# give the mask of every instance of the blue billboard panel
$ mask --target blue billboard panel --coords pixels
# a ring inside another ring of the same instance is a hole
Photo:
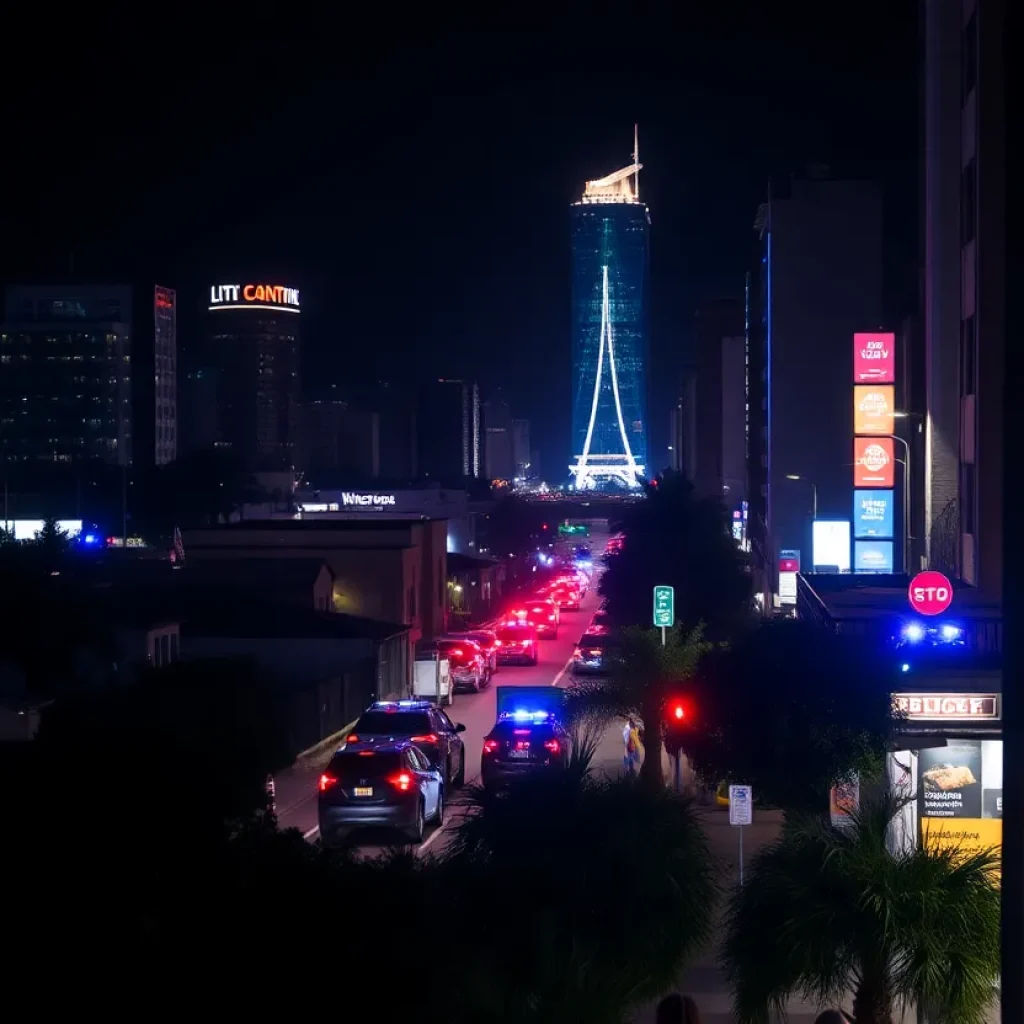
[[[854,573],[878,573],[891,574],[893,570],[893,541],[865,541],[861,540],[854,543]]]
[[[891,539],[895,536],[893,530],[894,518],[894,490],[855,490],[853,520],[854,538],[870,538]]]

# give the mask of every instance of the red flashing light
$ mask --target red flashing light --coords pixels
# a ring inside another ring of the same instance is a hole
[[[337,778],[325,773],[320,776],[319,783],[319,790],[321,793],[325,792],[337,784]]]
[[[561,749],[560,742],[556,739],[545,741],[544,746],[546,750],[553,754],[558,754]]]
[[[498,748],[499,744],[498,741],[491,739],[486,739],[483,744],[483,752],[485,755],[494,753]]]
[[[414,743],[421,743],[436,744],[438,741],[438,736],[435,734],[426,734],[428,735],[414,736],[410,737],[410,741]]]

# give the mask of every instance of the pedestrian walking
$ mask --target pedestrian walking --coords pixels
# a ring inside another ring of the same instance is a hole
[[[692,998],[678,993],[674,993],[661,1000],[656,1010],[656,1024],[701,1024],[701,1017],[698,1009]]]
[[[630,776],[635,776],[643,756],[643,745],[636,720],[630,716],[623,730],[624,750],[624,767]]]

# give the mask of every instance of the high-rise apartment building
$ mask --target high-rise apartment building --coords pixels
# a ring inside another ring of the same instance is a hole
[[[133,330],[132,289],[127,286],[69,286],[10,287],[6,294],[6,321],[0,329],[0,450],[6,463],[74,463],[92,461],[129,466],[132,460],[133,416],[132,389]]]
[[[530,422],[525,419],[513,419],[512,424],[512,459],[515,477],[522,479],[527,479],[537,475],[537,470],[533,463],[530,433]]]
[[[214,284],[209,291],[205,365],[215,371],[217,424],[215,445],[233,452],[250,470],[289,470],[294,466],[300,389],[299,368],[299,333],[300,303],[299,290],[278,284]]]
[[[509,405],[500,393],[485,401],[483,408],[485,476],[490,480],[501,480],[510,481],[515,474],[512,446],[512,426],[513,422]]]
[[[752,524],[752,555],[772,564],[756,565],[755,570],[773,573],[780,549],[801,551],[804,566],[811,566],[812,517],[851,521],[853,504],[851,368],[854,333],[880,329],[883,319],[883,248],[881,191],[872,183],[830,180],[822,168],[773,188],[769,200],[759,208],[755,224],[760,240],[760,279],[756,307],[761,317],[758,333],[762,351],[748,355],[761,374],[750,382],[749,403],[761,403],[761,437],[750,435],[750,461],[761,461],[763,522]]]
[[[1002,597],[1004,380],[1006,271],[1004,4],[999,0],[926,0],[924,7],[924,119],[923,314],[926,408],[919,411],[924,428],[924,497],[925,556],[929,566],[966,580],[997,600]]]
[[[632,164],[601,179],[587,182],[582,199],[571,206],[573,411],[571,472],[578,490],[612,483],[634,489],[648,471],[647,368],[649,355],[648,310],[649,211],[639,198],[639,162],[636,141]]]
[[[481,407],[478,385],[473,382],[451,379],[440,379],[432,382],[421,390],[417,412],[418,476],[453,485],[468,478],[479,478],[482,470]]]
[[[305,474],[306,480],[320,489],[336,486],[355,486],[372,482],[380,478],[380,417],[378,413],[360,408],[348,401],[306,401],[300,407],[296,466]]]

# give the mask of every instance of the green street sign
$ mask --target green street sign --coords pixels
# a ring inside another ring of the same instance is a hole
[[[670,586],[655,586],[653,592],[653,623],[655,627],[670,628],[675,625],[674,604],[674,588]]]

